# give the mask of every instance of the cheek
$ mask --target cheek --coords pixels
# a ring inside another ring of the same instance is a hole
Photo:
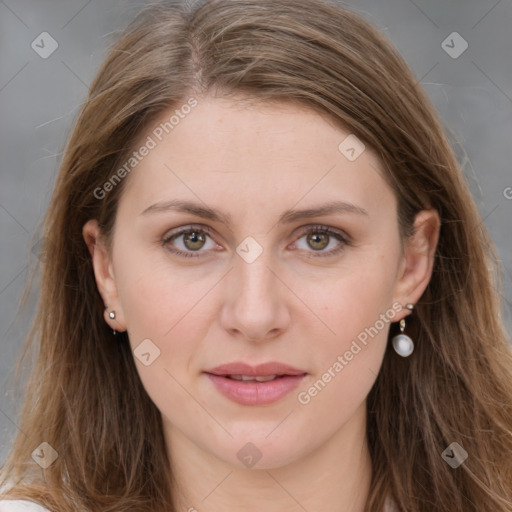
[[[156,340],[172,337],[174,326],[187,321],[189,314],[201,298],[205,295],[215,282],[211,275],[200,275],[189,268],[179,268],[170,264],[163,248],[145,250],[141,248],[123,252],[123,245],[128,246],[121,239],[118,246],[119,257],[116,262],[116,279],[119,297],[130,336],[134,339],[152,337]]]
[[[194,340],[201,340],[201,325],[194,316],[201,297],[205,296],[214,283],[211,276],[200,279],[191,278],[190,272],[172,269],[170,265],[147,253],[133,251],[117,259],[116,270],[119,298],[125,318],[127,329],[136,367],[145,390],[159,410],[164,414],[188,407],[193,414],[201,415],[199,405],[194,413],[195,402],[185,405],[190,398],[179,384],[184,383],[183,374],[188,373],[191,356],[197,351],[197,344]],[[123,246],[119,243],[119,254]]]
[[[373,245],[348,257],[335,275],[325,278],[321,286],[305,284],[309,290],[304,290],[305,296],[309,296],[316,306],[317,310],[321,312],[321,317],[334,333],[328,337],[334,341],[330,344],[335,348],[341,348],[376,323],[379,331],[387,331],[390,321],[385,322],[385,327],[380,320],[382,314],[388,313],[387,317],[393,318],[395,311],[391,311],[396,277],[395,272],[399,254],[396,248],[391,245],[385,250],[377,245]]]
[[[389,328],[396,315],[396,311],[392,306],[395,277],[394,271],[399,253],[390,246],[389,251],[379,251],[375,246],[345,265],[336,280],[326,281],[323,286],[312,289],[309,294],[310,300],[314,302],[322,320],[330,329],[315,346],[315,358],[317,362],[314,378],[299,390],[298,400],[301,405],[317,409],[319,414],[325,414],[343,419],[352,412],[364,401],[376,378],[385,352]],[[340,407],[332,406],[338,403]]]
[[[328,436],[351,419],[358,409],[362,407],[377,377],[385,353],[390,322],[390,318],[394,312],[390,307],[380,307],[382,297],[369,294],[362,294],[365,302],[358,302],[357,296],[346,303],[346,308],[335,318],[331,317],[330,322],[336,333],[318,343],[314,356],[316,361],[314,372],[296,393],[296,401],[304,417],[320,419],[323,426],[315,432],[317,436],[322,432]],[[312,431],[310,442],[316,441]],[[393,312],[386,317],[386,310]]]

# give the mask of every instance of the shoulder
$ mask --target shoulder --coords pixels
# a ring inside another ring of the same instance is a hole
[[[24,500],[0,500],[0,512],[50,512],[49,510],[33,502]]]

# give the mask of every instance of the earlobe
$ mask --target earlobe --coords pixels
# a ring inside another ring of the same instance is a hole
[[[104,319],[114,331],[122,331],[126,330],[124,316],[118,298],[118,293],[110,254],[107,248],[97,221],[93,219],[88,221],[83,227],[82,234],[90,254],[97,287],[105,305]],[[114,312],[114,317],[109,313]]]
[[[416,215],[414,226],[414,233],[406,242],[404,250],[403,259],[401,263],[401,272],[397,281],[395,291],[395,296],[399,302],[403,304],[408,303],[416,304],[424,292],[431,278],[434,266],[435,254],[438,242],[440,229],[440,217],[435,209],[423,210]]]

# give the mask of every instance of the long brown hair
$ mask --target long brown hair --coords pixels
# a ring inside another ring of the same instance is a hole
[[[172,472],[166,453],[160,413],[143,388],[126,338],[114,337],[103,318],[104,306],[96,287],[90,256],[81,234],[83,224],[95,217],[106,235],[111,234],[124,179],[99,199],[96,193],[126,161],[139,138],[161,112],[215,90],[218,95],[239,94],[262,101],[292,101],[316,110],[356,135],[377,152],[397,198],[401,236],[410,237],[415,214],[430,206],[438,211],[442,222],[432,278],[407,325],[417,348],[412,358],[399,358],[388,346],[381,371],[367,399],[368,419],[367,433],[372,459],[373,475],[366,511],[380,512],[389,493],[403,512],[510,512],[512,508],[512,356],[500,315],[500,272],[496,253],[432,105],[398,52],[377,30],[359,16],[328,0],[211,0],[190,8],[166,2],[150,6],[141,12],[111,50],[92,85],[65,150],[44,227],[47,246],[41,277],[41,295],[37,315],[26,343],[36,357],[19,420],[20,431],[2,471],[2,482],[15,482],[7,496],[32,499],[56,512],[85,509],[93,511],[174,511],[170,501]],[[44,470],[32,461],[31,452],[44,441],[57,451],[58,458]],[[454,441],[467,451],[468,459],[455,470],[440,455]]]

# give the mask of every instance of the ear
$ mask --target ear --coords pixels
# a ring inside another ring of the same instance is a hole
[[[431,278],[440,229],[440,219],[438,213],[435,209],[421,210],[415,217],[413,236],[406,240],[395,289],[394,299],[403,305],[407,303],[415,304],[419,301]],[[411,312],[404,308],[404,317]]]
[[[88,247],[91,257],[97,286],[106,308],[104,314],[105,321],[114,330],[121,332],[126,330],[126,325],[124,315],[119,301],[117,288],[113,271],[113,266],[109,252],[107,249],[103,236],[96,220],[89,220],[83,227],[82,232],[84,240]],[[108,316],[112,312],[116,313],[114,320]]]

